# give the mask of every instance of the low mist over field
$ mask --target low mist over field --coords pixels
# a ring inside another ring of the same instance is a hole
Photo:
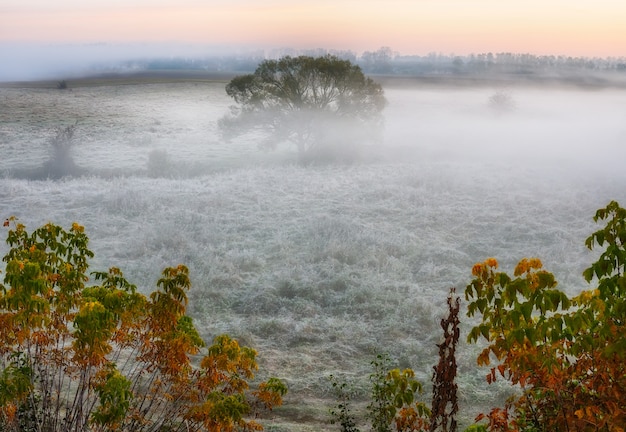
[[[92,271],[118,266],[145,293],[153,288],[163,266],[188,264],[192,281],[190,313],[206,340],[224,331],[258,349],[262,373],[283,378],[290,388],[284,407],[275,411],[274,430],[339,430],[329,424],[328,408],[333,404],[328,375],[348,376],[365,389],[371,361],[377,352],[388,352],[396,366],[413,368],[424,383],[430,381],[448,289],[453,286],[461,293],[470,279],[472,264],[494,256],[508,272],[522,257],[539,257],[569,295],[588,287],[580,274],[597,256],[586,249],[583,240],[597,228],[591,216],[611,200],[626,204],[626,89],[619,86],[579,86],[568,84],[479,82],[476,86],[463,81],[386,77],[382,82],[388,102],[381,144],[367,146],[340,163],[298,164],[294,149],[283,144],[274,151],[259,150],[253,133],[225,143],[216,125],[233,103],[224,92],[225,81],[195,80],[69,80],[67,89],[59,90],[54,84],[0,86],[0,218],[15,216],[31,230],[49,221],[68,227],[74,220],[84,225],[93,251]],[[485,384],[484,371],[475,366],[476,348],[461,344],[458,375],[462,423],[468,426],[477,412],[502,401],[509,388]],[[51,159],[50,140],[63,127],[74,126],[71,158],[77,168],[73,176],[49,180],[42,168]],[[462,313],[463,342],[470,324]],[[2,242],[0,254],[9,250]]]

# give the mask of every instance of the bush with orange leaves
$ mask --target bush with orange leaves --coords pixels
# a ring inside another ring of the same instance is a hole
[[[492,258],[475,265],[472,270],[474,278],[465,290],[469,317],[478,314],[483,320],[469,332],[468,341],[473,342],[483,339],[488,343],[478,357],[478,365],[496,364],[487,375],[488,383],[502,377],[521,387],[522,394],[509,400],[504,408],[496,408],[478,418],[488,420],[487,430],[494,431],[598,431],[623,432],[626,428],[626,211],[615,200],[596,212],[595,221],[606,221],[606,226],[593,234],[585,242],[589,249],[606,246],[599,259],[582,273],[586,281],[597,280],[597,287],[571,298],[556,288],[557,283],[553,275],[542,268],[542,262],[537,259],[524,259],[516,266],[513,277],[497,271],[498,263]]]
[[[287,388],[279,379],[273,378],[250,389],[257,367],[255,350],[242,346],[226,335],[218,336],[207,350],[190,317],[185,314],[190,283],[187,268],[182,265],[165,269],[155,291],[148,297],[137,292],[136,287],[127,281],[119,269],[92,273],[98,285],[88,286],[88,261],[92,256],[83,227],[74,223],[69,232],[56,225],[48,224],[30,233],[14,217],[5,221],[4,226],[9,228],[7,242],[11,249],[2,260],[6,263],[4,282],[0,287],[0,429],[7,432],[31,430],[52,432],[73,430],[106,431],[209,431],[262,430],[261,424],[252,419],[281,404]],[[192,356],[203,356],[199,364],[194,364]]]

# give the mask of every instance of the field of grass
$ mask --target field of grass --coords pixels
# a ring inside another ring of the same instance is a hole
[[[98,271],[116,265],[146,293],[154,287],[162,267],[183,263],[190,267],[192,282],[190,313],[206,340],[225,331],[258,349],[262,375],[283,377],[290,388],[284,407],[277,410],[268,430],[338,430],[328,423],[332,396],[328,375],[346,375],[365,389],[371,361],[378,351],[387,351],[397,366],[413,368],[424,382],[429,381],[436,356],[439,326],[449,286],[462,293],[474,263],[494,255],[507,270],[523,257],[539,256],[569,294],[585,288],[581,273],[595,256],[584,248],[584,239],[596,228],[591,219],[596,209],[614,199],[626,204],[626,94],[625,90],[515,87],[506,90],[516,102],[514,112],[490,111],[487,101],[496,89],[487,87],[403,87],[388,82],[385,144],[366,153],[361,161],[348,165],[298,166],[289,147],[270,154],[257,149],[253,136],[226,144],[218,134],[216,123],[230,105],[220,81],[137,82],[98,82],[61,91],[52,87],[0,87],[0,218],[15,215],[31,229],[49,221],[67,226],[76,220],[85,226],[95,255],[91,268]],[[459,379],[463,425],[480,410],[501,402],[509,390],[504,386],[488,386],[475,363],[476,348],[461,345]],[[47,141],[56,127],[77,123],[74,159],[85,175],[57,180],[27,178],[48,158]]]

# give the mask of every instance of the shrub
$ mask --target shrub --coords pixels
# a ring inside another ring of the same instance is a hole
[[[424,403],[417,400],[416,396],[422,392],[422,384],[416,379],[413,369],[390,369],[390,358],[385,354],[379,354],[371,363],[373,371],[370,375],[371,393],[366,415],[371,425],[371,430],[377,432],[388,432],[395,431],[414,432],[427,431],[430,420],[430,410]],[[351,401],[355,394],[346,382],[342,382],[331,376],[331,382],[337,398],[337,405],[330,411],[332,418],[331,423],[340,425],[342,432],[358,432],[356,418],[352,411]]]
[[[516,109],[516,105],[514,100],[511,94],[503,90],[499,90],[489,97],[488,102],[488,106],[491,110],[497,114],[503,114],[511,112]]]
[[[75,164],[72,156],[71,151],[75,143],[76,124],[57,128],[54,135],[47,140],[50,147],[50,155],[48,161],[45,162],[43,167],[44,171],[44,177],[48,178],[57,179],[68,176],[77,175],[83,171]]]
[[[345,381],[340,380],[336,377],[331,375],[330,377],[331,383],[337,402],[336,406],[330,410],[331,418],[331,424],[338,424],[340,427],[342,432],[360,432],[357,426],[357,420],[352,408],[353,400],[357,395],[355,390]]]
[[[147,173],[149,177],[166,177],[173,174],[173,168],[172,163],[168,154],[165,150],[152,150],[148,155],[147,169]]]
[[[494,408],[490,413],[481,415],[489,421],[488,430],[553,431],[571,430],[621,431],[626,423],[626,266],[626,210],[614,201],[596,212],[595,221],[606,221],[605,227],[593,233],[586,241],[587,248],[605,247],[598,260],[582,273],[587,283],[597,278],[597,287],[570,298],[558,288],[553,274],[543,269],[540,259],[522,259],[515,268],[513,276],[497,271],[498,263],[493,257],[472,268],[474,278],[465,290],[469,315],[480,314],[481,322],[471,330],[468,339],[471,343],[483,338],[488,344],[478,357],[478,365],[488,365],[496,358],[498,363],[486,374],[489,383],[501,377],[521,387],[522,395],[511,398],[503,408]]]
[[[0,288],[0,428],[7,432],[30,430],[51,432],[74,430],[109,431],[211,431],[258,430],[263,428],[254,419],[260,412],[280,405],[287,389],[279,379],[271,378],[251,390],[251,383],[257,370],[256,351],[225,335],[217,336],[208,350],[186,313],[187,295],[190,284],[187,267],[181,265],[164,269],[156,290],[148,296],[141,295],[124,277],[118,268],[92,273],[98,285],[88,286],[88,260],[93,257],[83,227],[75,223],[69,231],[50,223],[29,234],[23,225],[12,218],[3,223],[9,228],[7,240],[11,250],[2,258],[6,265],[4,282]],[[191,361],[198,356],[202,357],[198,363]]]

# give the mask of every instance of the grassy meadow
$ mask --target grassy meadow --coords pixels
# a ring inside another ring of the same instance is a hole
[[[271,375],[283,378],[291,391],[266,430],[333,431],[328,412],[333,403],[329,374],[345,376],[366,392],[371,361],[377,352],[387,352],[398,367],[412,367],[421,381],[428,382],[436,361],[441,319],[450,286],[461,294],[470,279],[472,264],[492,256],[508,271],[523,257],[539,257],[570,295],[586,287],[581,273],[596,255],[585,249],[583,240],[596,229],[591,217],[612,199],[626,204],[626,90],[614,88],[591,89],[572,87],[422,85],[418,82],[385,81],[387,99],[385,141],[379,147],[367,149],[354,163],[300,166],[289,146],[270,153],[258,149],[253,135],[225,143],[217,131],[217,121],[230,106],[222,80],[95,80],[71,83],[66,91],[50,85],[0,85],[0,219],[15,215],[31,229],[49,221],[68,227],[74,220],[84,225],[93,251],[92,270],[120,267],[128,279],[146,293],[153,289],[163,267],[183,263],[189,267],[192,280],[189,311],[205,340],[226,332],[259,350],[260,377]],[[468,425],[479,410],[501,403],[511,390],[500,384],[488,386],[475,362],[477,348],[461,344],[458,375],[462,425]],[[73,157],[81,175],[56,180],[41,178],[39,169],[49,157],[48,140],[57,127],[77,124]],[[488,98],[498,91],[507,91],[515,105],[509,110],[491,109]]]

